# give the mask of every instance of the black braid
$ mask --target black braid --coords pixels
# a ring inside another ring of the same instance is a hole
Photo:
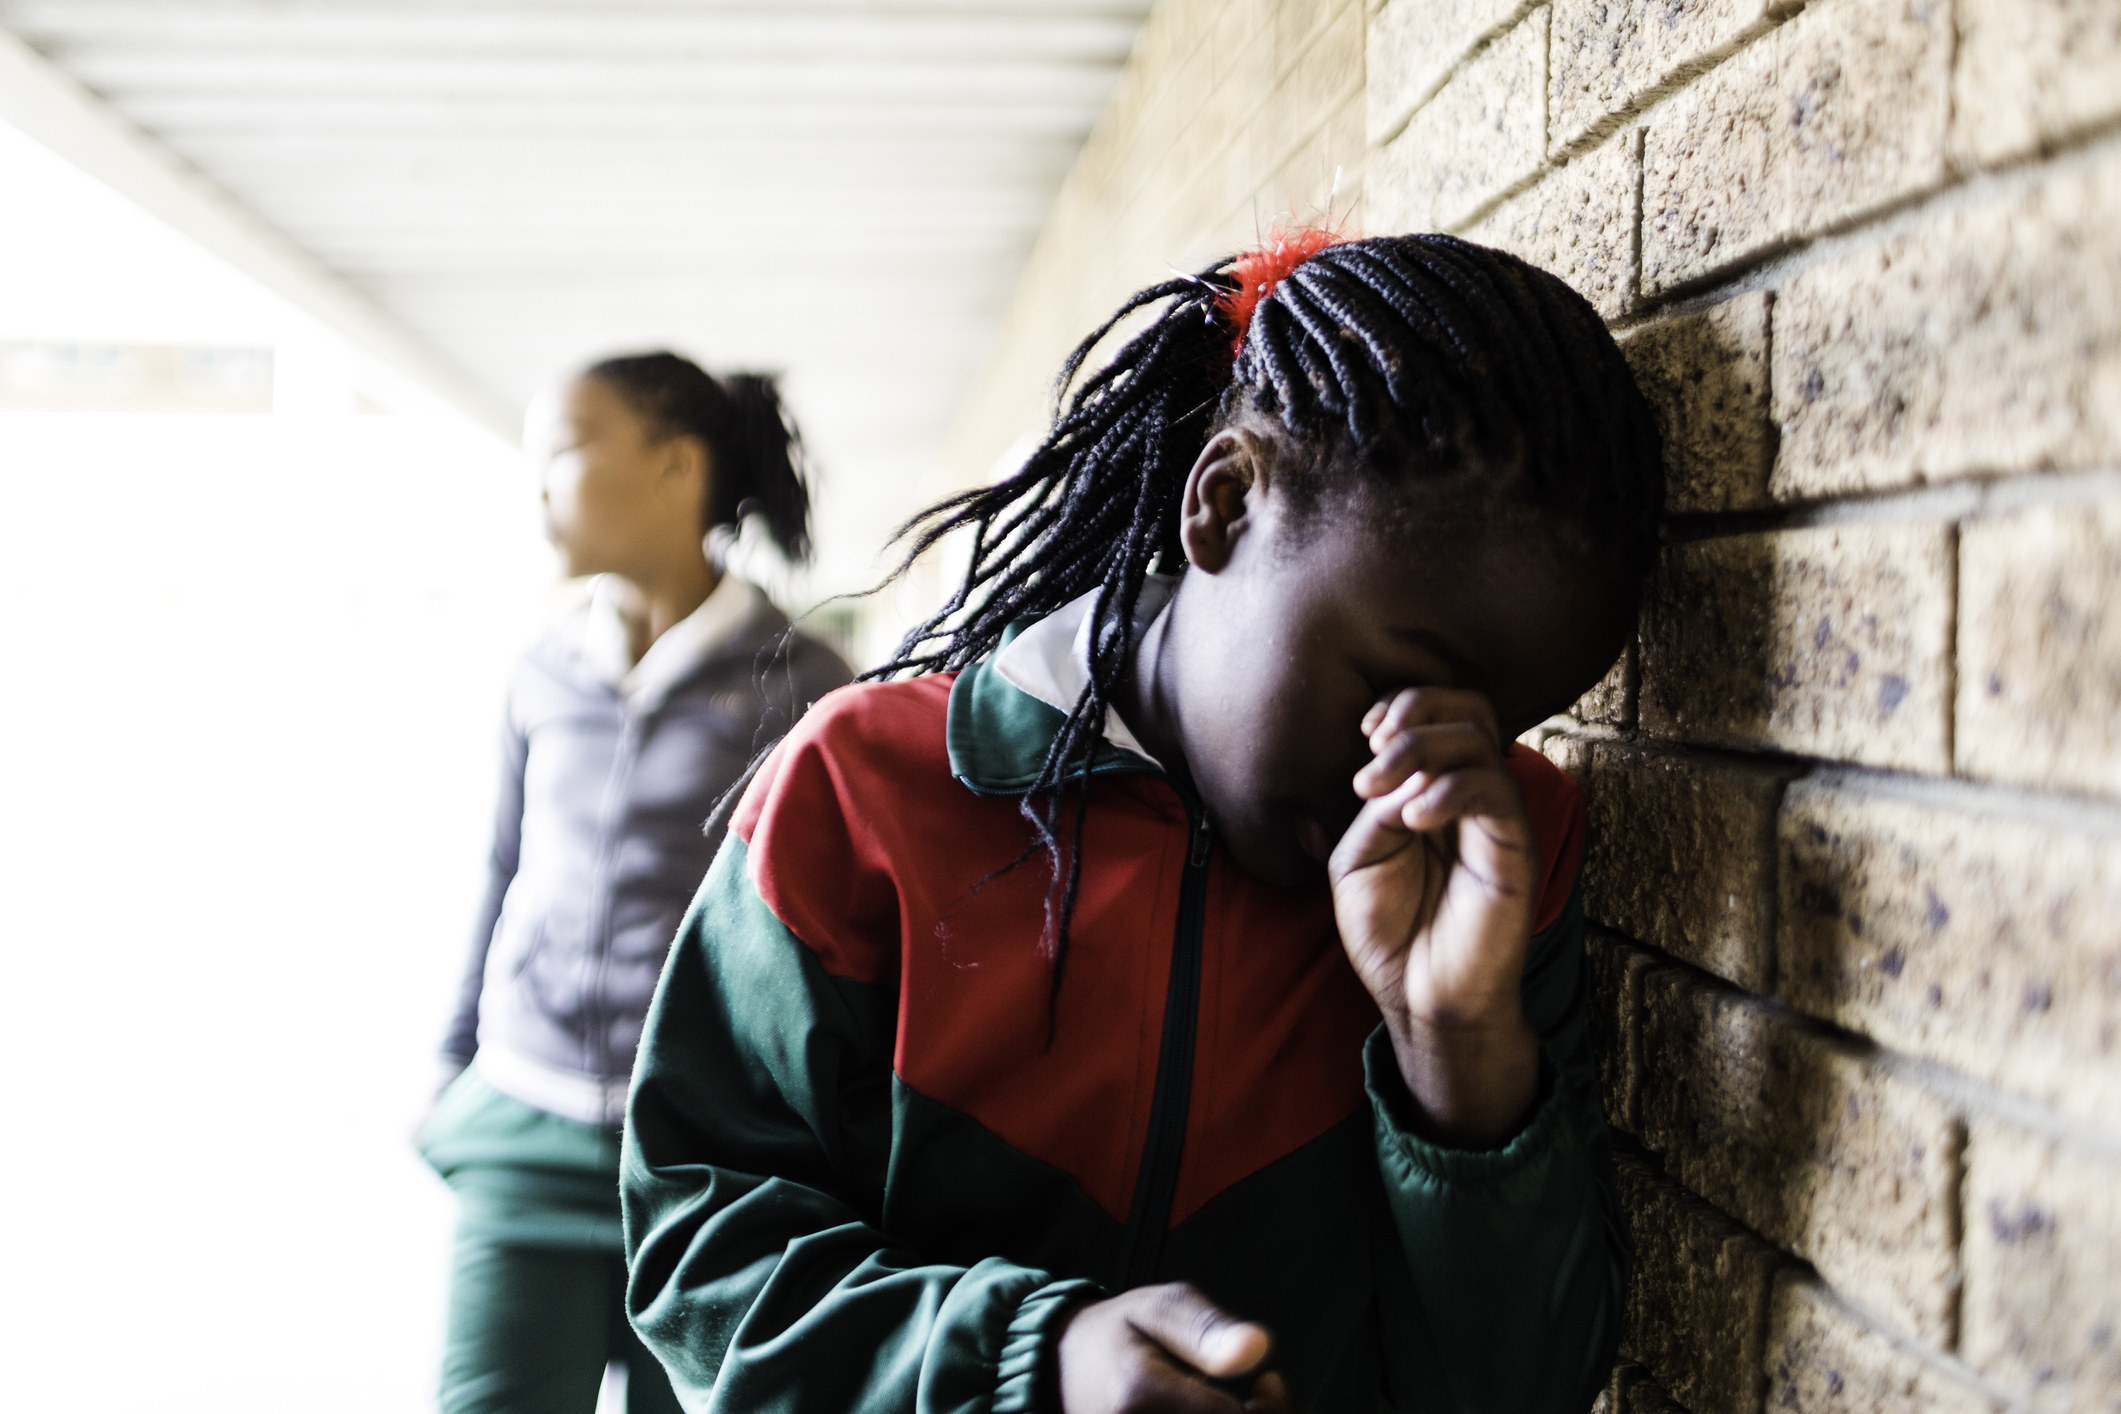
[[[774,379],[760,374],[731,374],[719,380],[689,360],[668,351],[604,359],[582,374],[608,384],[661,434],[697,437],[711,456],[710,494],[702,505],[702,533],[720,526],[737,527],[747,516],[758,515],[780,552],[793,564],[809,560],[810,470],[799,430],[781,402]]]
[[[1163,307],[1058,408],[1052,431],[1012,477],[950,497],[915,517],[899,534],[910,546],[898,573],[952,532],[972,531],[972,553],[963,580],[940,611],[907,635],[892,661],[863,675],[866,680],[965,668],[995,650],[1009,624],[1041,616],[1094,589],[1102,590],[1086,688],[1054,739],[1022,807],[1036,834],[1019,863],[1042,849],[1055,864],[1044,943],[1055,960],[1055,999],[1080,877],[1088,773],[1113,698],[1133,659],[1137,601],[1154,562],[1180,563],[1177,522],[1183,484],[1211,434],[1246,420],[1287,444],[1296,494],[1315,500],[1328,481],[1362,478],[1386,486],[1452,480],[1477,497],[1505,494],[1575,535],[1628,614],[1654,550],[1662,504],[1661,446],[1651,415],[1601,319],[1560,280],[1507,254],[1441,235],[1374,238],[1329,246],[1296,265],[1255,308],[1233,365],[1231,300],[1242,264],[1235,258],[1139,292],[1068,356],[1057,384],[1063,396],[1103,339],[1136,310]],[[1070,849],[1060,849],[1064,786],[1077,785]]]

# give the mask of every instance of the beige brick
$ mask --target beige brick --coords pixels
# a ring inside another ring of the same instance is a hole
[[[1956,1181],[1954,1120],[1947,1106],[1846,1044],[1833,1041],[1785,1011],[1714,985],[1685,969],[1671,968],[1642,976],[1638,1070],[1640,1134],[1676,1180],[1777,1244],[1811,1261],[1833,1285],[1931,1344],[1949,1339],[1955,1257]]]
[[[1777,748],[1797,753],[1935,773],[1949,769],[1952,540],[1948,526],[1910,525],[1819,528],[1684,543],[1667,550],[1651,583],[1642,626],[1638,724],[1651,734],[1716,744]]]
[[[1623,1320],[1622,1351],[1649,1368],[1663,1386],[1692,1410],[1739,1412],[1759,1409],[1767,1302],[1779,1255],[1724,1216],[1625,1154],[1616,1160],[1618,1187],[1635,1254]]]
[[[1985,165],[2028,154],[2078,130],[2121,115],[2121,7],[2108,0],[1958,0],[1960,37],[1955,78],[1953,149],[1956,158],[1969,165]]]
[[[1344,228],[1359,231],[1363,228],[1354,211],[1359,201],[1365,150],[1361,141],[1361,115],[1358,102],[1345,105],[1301,147],[1295,151],[1267,183],[1258,210],[1262,213],[1285,213],[1304,220],[1324,218],[1342,223]]]
[[[1324,27],[1280,78],[1266,101],[1247,117],[1247,128],[1261,172],[1274,174],[1288,158],[1328,124],[1344,105],[1362,98],[1364,73],[1360,11],[1344,9],[1345,20]],[[1268,211],[1287,205],[1268,180],[1263,196]]]
[[[1506,250],[1559,276],[1611,321],[1629,312],[1635,304],[1635,237],[1639,191],[1639,132],[1631,129],[1615,135],[1600,147],[1544,177],[1539,184],[1509,200],[1464,233],[1469,240]]]
[[[1768,419],[1769,355],[1769,296],[1753,292],[1702,311],[1653,324],[1629,334],[1620,344],[1641,389],[1658,416],[1665,443],[1666,507],[1677,514],[1754,508],[1766,503],[1775,436]]]
[[[1637,666],[1635,644],[1631,639],[1611,668],[1570,710],[1579,721],[1624,728],[1633,726]]]
[[[1544,87],[1547,11],[1541,7],[1471,60],[1410,120],[1402,134],[1372,156],[1365,192],[1371,229],[1379,233],[1455,228],[1490,200],[1538,169],[1544,156]]]
[[[1550,146],[1558,154],[1617,114],[1626,112],[1688,68],[1764,29],[1777,6],[1769,0],[1555,0],[1550,81]]]
[[[2029,1394],[2036,1410],[2108,1411],[2121,1407],[2121,1233],[2121,1168],[1993,1120],[1978,1120],[1970,1135],[1966,1183],[1965,1284],[1962,1345],[1967,1361],[2004,1385]]]
[[[1576,779],[1579,784],[1587,785],[1589,780],[1591,741],[1585,738],[1553,732],[1543,726],[1526,735],[1538,737],[1536,746],[1549,760]]]
[[[1809,498],[1980,473],[2105,463],[2121,452],[2121,153],[2047,177],[2016,195],[1944,214],[1896,237],[1798,274],[1778,295],[1774,314],[1773,407],[1783,435],[1772,487],[1778,498]]]
[[[1650,117],[1644,159],[1643,285],[1646,293],[1661,293],[1750,259],[1786,241],[1808,236],[1944,180],[1952,28],[1947,0],[1820,0],[1665,104]]]
[[[1771,916],[1774,821],[1787,771],[1689,754],[1600,742],[1593,746],[1591,785],[1588,792],[1591,842],[1582,882],[1589,917],[1755,991],[1767,987],[1772,959]]]
[[[1265,87],[1250,70],[1271,68],[1271,18],[1258,0],[1221,0],[1197,12],[1193,24],[1206,31],[1202,39],[1210,59],[1210,70],[1216,84],[1227,84],[1233,79],[1243,79],[1254,92],[1265,92]]]
[[[1354,63],[1359,83],[1363,67],[1368,18],[1366,6],[1358,0],[1279,0],[1274,6],[1274,38],[1277,72],[1284,75],[1300,61],[1322,33],[1344,31],[1354,50]]]
[[[1639,1015],[1644,976],[1650,969],[1664,965],[1657,956],[1614,934],[1593,927],[1586,936],[1588,1002],[1587,1029],[1596,1062],[1600,1092],[1606,1117],[1613,1127],[1634,1134],[1639,1128],[1637,1103],[1639,1071]]]
[[[1369,20],[1367,49],[1369,140],[1377,144],[1393,138],[1416,109],[1431,99],[1481,39],[1515,22],[1529,7],[1529,0],[1389,0]]]
[[[1965,774],[2066,790],[2121,794],[2121,613],[2121,500],[2096,504],[2052,506],[1968,525],[1962,532],[1958,764]]]
[[[1687,1410],[1670,1397],[1655,1380],[1646,1376],[1628,1385],[1622,1397],[1621,1414],[1688,1414]]]
[[[2121,835],[2076,821],[2050,823],[1948,807],[1859,782],[1797,782],[1787,793],[1781,825],[1778,991],[1794,1006],[1902,1051],[1922,1056],[2095,1122],[2121,1113],[2121,931]]]
[[[1817,1280],[1786,1271],[1777,1278],[1771,1311],[1767,1353],[1767,1409],[1788,1414],[2003,1414],[2006,1406],[1953,1364],[1886,1334],[1847,1307]]]

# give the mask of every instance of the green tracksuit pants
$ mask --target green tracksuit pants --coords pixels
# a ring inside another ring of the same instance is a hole
[[[674,1414],[679,1408],[662,1367],[637,1339],[624,1314],[626,1271],[620,1236],[616,1133],[553,1116],[496,1091],[473,1071],[458,1078],[441,1097],[419,1136],[420,1149],[460,1197],[460,1216],[454,1251],[439,1404],[443,1414],[593,1414],[607,1364],[617,1362],[627,1369],[627,1414]]]
[[[607,1363],[618,1362],[627,1368],[627,1414],[673,1414],[680,1409],[661,1365],[641,1344],[624,1315],[625,1262],[620,1254],[504,1245],[479,1237],[459,1235],[452,1267],[448,1331],[441,1376],[440,1407],[444,1414],[592,1414]]]

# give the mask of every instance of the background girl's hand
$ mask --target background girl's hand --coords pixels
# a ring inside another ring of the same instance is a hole
[[[1537,1091],[1537,1043],[1522,1011],[1520,988],[1538,888],[1536,845],[1516,783],[1502,762],[1503,743],[1491,707],[1481,694],[1458,689],[1408,689],[1372,707],[1362,723],[1374,756],[1353,781],[1365,805],[1328,860],[1336,917],[1350,960],[1382,1011],[1403,1078],[1432,1139],[1467,1147],[1487,1147],[1505,1140],[1522,1121]]]
[[[1172,1283],[1133,1289],[1118,1296],[1078,1308],[1068,1318],[1057,1350],[1059,1382],[1063,1414],[1289,1414],[1286,1388],[1277,1373],[1262,1371],[1272,1342],[1266,1329],[1223,1312],[1190,1284]]]

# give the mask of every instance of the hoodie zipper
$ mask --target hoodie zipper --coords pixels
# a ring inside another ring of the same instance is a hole
[[[600,1080],[608,1080],[616,1068],[610,1044],[611,1008],[608,1004],[609,971],[614,911],[616,859],[628,810],[628,794],[646,723],[630,704],[622,702],[620,731],[601,813],[599,846],[592,883],[593,919],[588,995],[585,1000],[592,1065]]]
[[[1122,1242],[1116,1287],[1125,1290],[1154,1280],[1172,1208],[1188,1116],[1199,1014],[1206,889],[1211,840],[1209,821],[1198,803],[1186,800],[1191,837],[1182,881],[1148,1134]]]

